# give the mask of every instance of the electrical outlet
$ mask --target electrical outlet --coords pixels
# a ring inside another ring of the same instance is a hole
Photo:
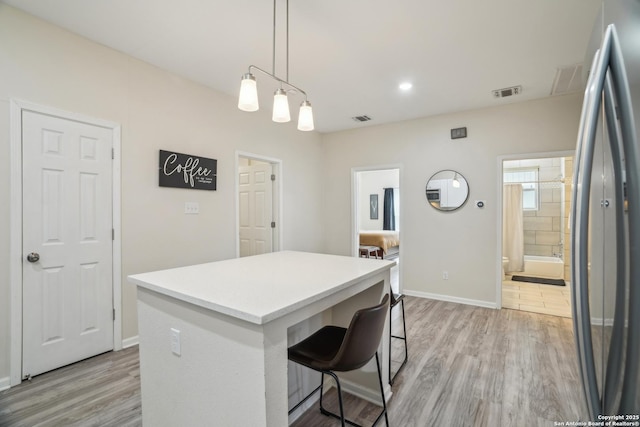
[[[185,202],[185,206],[184,211],[185,214],[199,214],[199,203],[197,202]]]
[[[181,346],[180,331],[174,328],[170,328],[170,344],[172,353],[179,356],[181,355]]]
[[[443,270],[442,275],[443,280],[448,280],[449,278],[448,271],[444,271]]]

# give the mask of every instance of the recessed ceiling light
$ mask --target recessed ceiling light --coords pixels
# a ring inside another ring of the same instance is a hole
[[[399,85],[399,89],[403,91],[407,91],[411,89],[412,87],[412,83],[408,82],[404,82]]]

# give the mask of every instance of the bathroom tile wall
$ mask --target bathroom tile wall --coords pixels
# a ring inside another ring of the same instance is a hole
[[[564,191],[561,179],[563,175],[561,158],[549,158],[547,159],[534,159],[511,161],[505,162],[505,168],[538,168],[539,190],[539,203],[538,210],[527,210],[523,211],[524,219],[524,255],[551,256],[564,253],[562,246],[564,230],[563,224],[564,210]]]

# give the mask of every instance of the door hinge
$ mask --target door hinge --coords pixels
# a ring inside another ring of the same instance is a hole
[[[116,318],[116,311],[115,309],[116,308],[112,309],[113,319],[115,322]]]
[[[277,222],[273,221],[271,223],[271,228],[276,228],[276,223]]]
[[[112,241],[116,240],[115,239],[115,229],[112,228]]]
[[[271,181],[275,181],[276,180],[276,176],[275,174],[271,174]]]

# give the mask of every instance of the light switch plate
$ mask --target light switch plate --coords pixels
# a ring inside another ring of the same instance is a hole
[[[197,202],[185,202],[185,206],[184,211],[185,214],[199,214],[199,203]]]
[[[174,328],[170,328],[170,339],[171,351],[176,355],[180,356],[181,354],[181,346],[180,331]]]

